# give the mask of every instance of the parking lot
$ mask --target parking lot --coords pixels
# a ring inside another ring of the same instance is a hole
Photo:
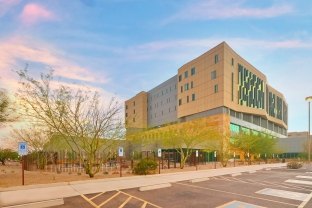
[[[285,168],[273,169],[266,169],[255,172],[247,172],[235,175],[228,175],[206,178],[199,182],[183,181],[184,182],[171,183],[171,187],[146,191],[139,191],[138,188],[123,190],[117,190],[109,192],[84,195],[77,196],[64,199],[64,205],[58,206],[58,208],[79,207],[123,207],[127,208],[146,207],[171,207],[175,208],[186,207],[222,207],[226,208],[233,207],[246,207],[250,208],[261,207],[279,208],[304,207],[312,207],[311,193],[312,191],[312,168],[306,166],[298,170],[290,170]]]

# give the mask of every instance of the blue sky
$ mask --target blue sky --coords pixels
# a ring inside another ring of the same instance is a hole
[[[127,99],[142,90],[149,90],[177,73],[179,67],[223,41],[227,42],[238,53],[267,76],[269,84],[283,93],[288,101],[289,109],[289,131],[307,131],[307,104],[303,98],[312,94],[312,85],[310,81],[312,77],[312,1],[268,0],[256,1],[240,0],[236,1],[230,0],[126,0],[47,0],[43,1],[21,0],[0,0],[0,86],[14,92],[17,86],[17,78],[11,69],[22,68],[28,63],[30,72],[36,74],[51,67],[55,70],[55,75],[60,82],[71,84],[81,84],[98,90],[107,96],[116,96],[121,100]]]

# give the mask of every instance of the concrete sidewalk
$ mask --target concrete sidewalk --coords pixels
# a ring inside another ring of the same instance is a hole
[[[182,181],[213,177],[216,176],[246,172],[255,171],[268,168],[276,168],[285,167],[286,163],[278,163],[276,164],[268,164],[236,167],[215,169],[193,171],[172,173],[156,175],[123,177],[119,178],[101,179],[89,181],[79,181],[64,183],[25,186],[21,187],[14,187],[0,190],[0,207],[5,207],[26,204],[36,202],[46,201],[80,195],[94,193],[133,188],[155,185],[160,184],[165,184]]]

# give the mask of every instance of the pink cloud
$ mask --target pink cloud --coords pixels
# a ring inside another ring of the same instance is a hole
[[[56,17],[53,13],[42,6],[37,4],[31,3],[29,4],[27,4],[24,8],[21,15],[20,16],[21,21],[25,24],[28,25],[32,25],[37,23],[41,21],[48,21],[55,20],[56,18]]]
[[[106,83],[110,80],[105,75],[97,73],[88,68],[80,66],[76,63],[72,62],[62,55],[63,53],[57,50],[53,47],[45,43],[32,40],[26,40],[23,38],[18,38],[13,38],[2,40],[0,38],[0,87],[15,90],[17,85],[16,74],[12,72],[12,69],[19,69],[24,67],[26,63],[33,62],[42,64],[53,68],[55,73],[53,74],[56,76],[80,82],[99,83]]]

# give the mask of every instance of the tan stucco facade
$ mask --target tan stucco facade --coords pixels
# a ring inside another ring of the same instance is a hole
[[[248,107],[244,105],[239,104],[238,83],[239,77],[238,68],[238,64],[243,66],[263,81],[264,95],[266,95],[266,90],[273,92],[285,101],[284,95],[268,85],[266,76],[241,57],[224,42],[195,59],[182,66],[178,71],[178,118],[213,109],[219,107],[224,106],[239,112],[260,116],[281,126],[287,129],[287,124],[281,120],[273,117],[268,114],[265,108]],[[189,83],[189,89],[186,91],[184,86]],[[195,68],[195,74],[191,75],[192,68]],[[195,94],[195,100],[192,102],[192,95]],[[214,70],[216,73],[216,77],[212,77]],[[188,77],[185,77],[185,72],[188,71]],[[266,96],[264,96],[264,105],[266,102]],[[217,90],[215,89],[217,85]]]
[[[176,82],[177,86],[176,102],[177,120],[169,124],[182,122],[186,122],[204,117],[208,118],[215,115],[220,116],[225,116],[222,120],[219,127],[224,132],[224,136],[229,134],[231,124],[259,131],[264,131],[268,130],[281,136],[287,134],[287,111],[288,107],[284,95],[269,85],[266,76],[238,54],[224,42],[223,42],[210,50],[180,67],[178,70]],[[147,112],[149,108],[146,92],[141,92],[132,98],[126,101],[126,124],[127,128],[146,128],[148,126]],[[156,127],[160,127],[167,124],[163,123]],[[164,102],[160,103],[155,103],[156,107]]]
[[[126,128],[136,128],[140,129],[143,128],[147,128],[147,93],[143,91],[142,91],[132,98],[126,101],[125,104],[125,118]]]

